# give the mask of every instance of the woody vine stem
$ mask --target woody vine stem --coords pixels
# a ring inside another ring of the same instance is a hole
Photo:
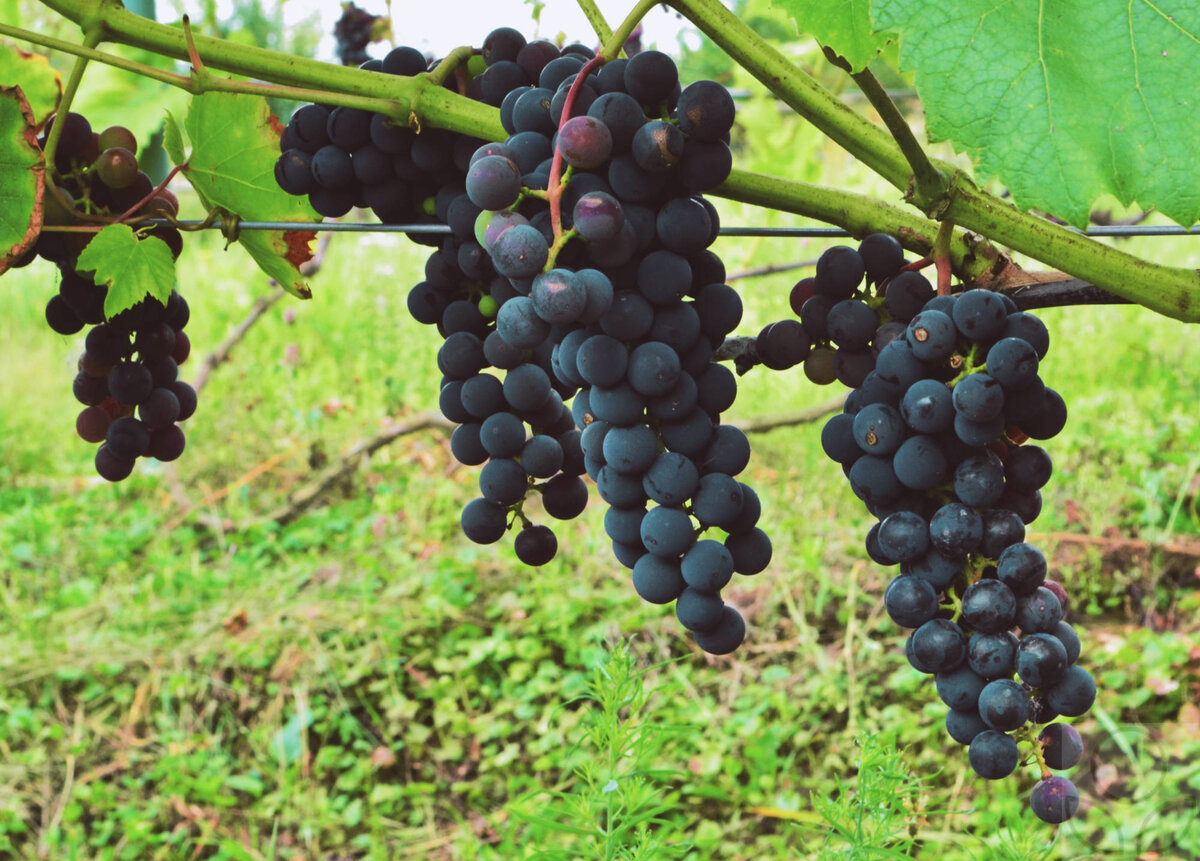
[[[908,137],[903,150],[890,132],[857,115],[716,0],[667,0],[673,7],[781,100],[898,189],[926,217],[862,195],[735,170],[715,195],[791,212],[840,226],[857,235],[880,230],[900,237],[911,252],[930,255],[942,220],[961,227],[947,245],[953,271],[968,281],[992,276],[989,286],[1002,289],[1002,255],[982,236],[1163,314],[1187,322],[1200,322],[1200,272],[1152,263],[1020,210],[979,188],[965,171],[940,160],[917,156]],[[194,36],[194,48],[205,64],[205,72],[186,77],[155,71],[152,77],[195,93],[215,91],[246,92],[357,107],[381,112],[412,125],[430,125],[495,141],[506,137],[496,109],[446,90],[428,74],[397,79],[204,36]],[[149,75],[149,71],[90,47],[105,41],[142,48],[166,57],[188,60],[188,45],[182,31],[133,14],[115,0],[40,0],[46,6],[82,27],[85,45],[71,45],[14,27],[0,25],[1,34]],[[624,38],[656,2],[642,0],[605,44],[606,56],[615,56]],[[241,75],[267,83],[231,81],[212,75],[212,68]],[[588,17],[601,33],[606,28],[594,7]]]

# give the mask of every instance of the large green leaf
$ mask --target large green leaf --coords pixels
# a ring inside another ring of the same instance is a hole
[[[43,210],[41,203],[44,194],[45,172],[41,151],[37,145],[34,114],[20,87],[0,87],[0,273],[6,272],[13,260],[28,250],[36,240],[42,226]]]
[[[244,220],[298,222],[296,231],[245,231],[237,238],[264,271],[295,296],[310,298],[312,292],[299,273],[299,265],[312,258],[310,244],[316,233],[305,229],[305,224],[321,220],[304,197],[291,196],[280,189],[274,178],[274,167],[279,155],[279,127],[264,98],[243,94],[207,93],[194,98],[184,124],[193,148],[184,172],[205,203],[229,211]]]
[[[53,113],[62,95],[62,85],[60,75],[50,66],[47,58],[43,55],[27,52],[10,43],[0,43],[0,83],[18,83],[29,103],[36,124],[40,125]]]
[[[1194,78],[1200,66],[1200,0],[1131,0],[1127,3],[1098,3],[1093,0],[873,0],[872,11],[877,26],[901,32],[901,66],[915,72],[931,139],[952,141],[975,157],[981,177],[998,176],[1023,208],[1039,208],[1082,227],[1094,201],[1105,192],[1125,203],[1157,208],[1181,224],[1192,224],[1200,215],[1200,172],[1196,168],[1196,150],[1200,135],[1200,100]]]
[[[100,230],[78,257],[77,270],[84,272],[94,271],[94,282],[109,286],[104,306],[105,317],[111,318],[150,295],[166,304],[176,284],[175,262],[170,249],[163,240],[151,236],[139,240],[129,226],[124,224],[112,224]]]
[[[821,45],[829,48],[848,61],[855,71],[860,71],[873,59],[890,39],[891,33],[874,33],[869,13],[870,0],[845,0],[839,3],[826,0],[773,0],[773,5],[782,9],[795,20],[799,32],[812,35]]]

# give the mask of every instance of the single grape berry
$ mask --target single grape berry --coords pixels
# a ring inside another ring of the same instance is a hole
[[[1031,807],[1038,818],[1050,824],[1058,824],[1072,818],[1078,810],[1079,804],[1078,791],[1070,780],[1057,776],[1040,780],[1031,791]]]
[[[523,528],[514,541],[514,549],[519,560],[528,565],[535,566],[541,566],[552,560],[557,551],[557,540],[555,534],[549,527],[542,525],[528,525]]]

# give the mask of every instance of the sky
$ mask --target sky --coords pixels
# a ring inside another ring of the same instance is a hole
[[[442,55],[463,44],[480,45],[488,32],[498,27],[512,26],[531,38],[556,39],[560,33],[565,34],[566,42],[579,41],[594,47],[596,42],[592,28],[574,0],[545,0],[538,24],[533,21],[533,3],[523,0],[392,0],[392,12],[397,43],[410,45],[432,55]],[[695,30],[675,12],[658,5],[643,20],[643,45],[674,53],[681,33],[695,46],[699,41]],[[286,21],[300,21],[317,12],[321,17],[323,31],[329,34],[342,11],[339,0],[288,0],[283,7]],[[615,27],[634,6],[634,0],[595,0],[610,26]],[[373,14],[386,14],[388,5],[381,0],[356,0],[356,5]],[[328,35],[319,46],[317,59],[334,61],[334,41]],[[373,56],[382,56],[390,46],[376,43],[370,49]],[[186,0],[180,5],[194,14],[198,13],[199,2]],[[233,4],[219,0],[218,8],[222,17],[229,14]]]

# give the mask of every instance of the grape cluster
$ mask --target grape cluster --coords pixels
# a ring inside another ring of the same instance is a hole
[[[190,340],[183,330],[190,316],[186,300],[175,290],[166,305],[151,296],[108,319],[103,311],[108,288],[77,268],[77,258],[93,234],[43,231],[25,263],[39,255],[56,263],[60,271],[59,291],[47,303],[45,314],[49,328],[62,335],[75,335],[90,325],[72,390],[83,407],[76,420],[77,434],[87,442],[100,443],[95,459],[96,470],[105,480],[118,481],[129,476],[138,457],[147,456],[166,462],[179,458],[185,447],[185,436],[178,424],[193,415],[197,404],[196,392],[178,377],[178,367],[190,354]],[[138,169],[136,137],[126,128],[117,126],[95,133],[83,114],[66,113],[51,175],[62,201],[49,193],[46,198],[46,224],[68,224],[77,208],[97,215],[119,216],[135,208],[133,216],[177,215],[178,201],[168,189],[156,191],[148,175]],[[176,258],[182,249],[182,235],[173,227],[155,226],[138,232],[139,238],[154,236],[164,240]],[[43,147],[56,119],[52,119],[38,141]]]
[[[585,46],[529,42],[516,30],[501,27],[484,39],[482,70],[466,84],[465,93],[498,107],[508,139],[492,143],[432,130],[406,136],[406,149],[393,157],[393,172],[405,186],[406,215],[430,211],[453,232],[428,258],[424,278],[408,295],[413,317],[440,330],[441,410],[458,425],[451,439],[452,453],[465,464],[480,465],[480,497],[466,504],[461,521],[465,535],[481,544],[495,542],[519,522],[515,551],[526,564],[543,564],[555,556],[557,541],[551,527],[531,523],[525,501],[535,493],[551,518],[574,519],[587,505],[586,472],[607,504],[605,527],[617,559],[632,571],[633,586],[646,601],[675,604],[678,619],[709,653],[730,653],[744,640],[745,623],[719,595],[734,573],[757,574],[770,562],[771,541],[758,526],[758,495],[735,477],[749,464],[749,442],[740,430],[719,420],[736,396],[736,377],[711,357],[742,316],[741,300],[725,283],[724,265],[708,248],[718,234],[718,214],[700,193],[723,182],[733,164],[727,142],[735,111],[727,90],[710,80],[681,87],[674,61],[657,50],[599,65]],[[305,153],[310,165],[301,171],[295,140],[333,139],[339,109],[324,112],[325,127],[302,133],[297,116],[317,110],[307,105],[290,121],[277,174],[284,189],[309,194],[319,212],[341,213],[318,205],[331,192],[367,204],[371,181],[360,179],[356,190],[323,185],[317,156],[334,142]],[[370,131],[397,129],[376,116],[364,122]],[[439,155],[437,165],[418,163],[418,149]],[[400,215],[369,204],[383,220]],[[348,148],[352,172],[360,150]],[[702,537],[716,527],[724,538]]]
[[[380,33],[388,23],[386,17],[372,14],[360,8],[354,2],[344,2],[342,6],[342,13],[334,26],[335,51],[342,65],[359,65],[368,61],[367,46],[378,38]]]
[[[474,148],[473,139],[430,128],[418,136],[406,126],[393,124],[388,116],[354,108],[309,104],[294,110],[280,139],[281,155],[275,166],[275,179],[282,190],[294,195],[307,195],[313,208],[323,216],[340,217],[356,206],[372,209],[383,223],[437,223],[433,211],[426,213],[422,207],[444,185],[461,182],[466,158]],[[411,77],[428,69],[424,54],[412,47],[397,47],[383,59],[366,61],[364,68],[391,75]]]
[[[1039,363],[1049,348],[1049,332],[1035,316],[1020,311],[1008,296],[980,288],[940,296],[920,272],[906,267],[898,241],[875,234],[856,249],[841,245],[822,254],[815,275],[792,290],[804,333],[814,345],[805,366],[809,377],[822,382],[836,379],[853,387],[842,411],[822,428],[822,448],[843,469],[853,490],[878,520],[867,535],[867,552],[878,564],[901,567],[884,594],[885,609],[896,624],[915,629],[906,642],[907,658],[917,670],[934,676],[938,695],[947,707],[946,732],[966,746],[971,767],[983,778],[1000,779],[1014,772],[1020,760],[1018,741],[1028,742],[1046,777],[1032,792],[1035,815],[1054,824],[1075,815],[1079,796],[1069,781],[1048,771],[1073,767],[1083,751],[1075,728],[1052,720],[1085,714],[1097,693],[1091,674],[1077,664],[1081,640],[1063,618],[1069,602],[1062,586],[1047,578],[1047,560],[1025,537],[1025,527],[1041,512],[1041,490],[1052,473],[1047,451],[1026,441],[1055,437],[1067,421],[1064,400],[1040,379]]]

